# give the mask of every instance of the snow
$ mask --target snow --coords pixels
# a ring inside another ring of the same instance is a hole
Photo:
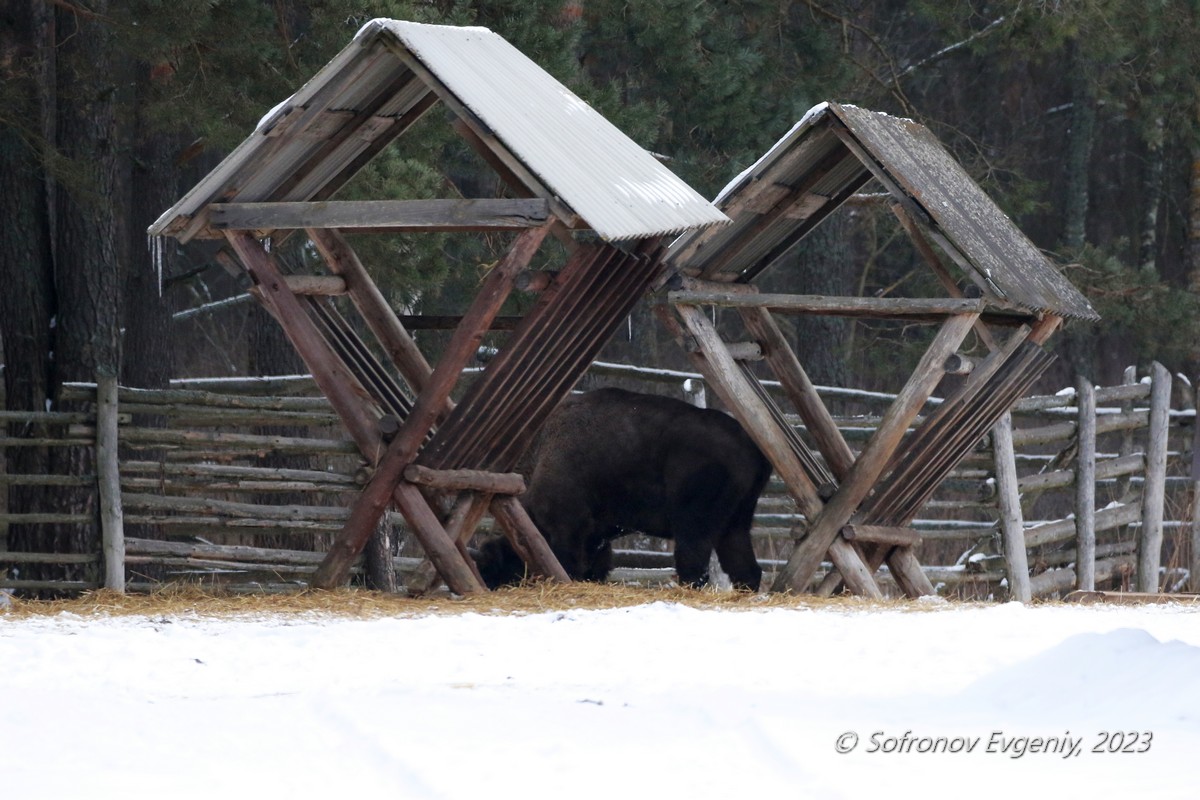
[[[810,108],[773,146],[751,165],[742,171],[725,185],[712,202],[717,205],[734,193],[745,181],[752,174],[758,171],[765,164],[772,160],[776,152],[791,145],[798,133],[821,117],[828,109],[828,102],[823,102]]]
[[[1098,786],[1107,797],[1195,797],[1194,756],[1200,743],[1200,608],[1193,606],[1110,607],[931,604],[906,608],[847,606],[708,611],[660,602],[632,608],[517,615],[468,614],[362,620],[300,614],[224,619],[193,617],[7,618],[0,613],[0,770],[5,797],[110,797],[148,792],[172,798],[366,796],[417,798],[517,797],[794,797],[798,798],[1079,796]],[[1092,752],[1100,744],[1131,752]],[[834,749],[857,741],[850,755]]]

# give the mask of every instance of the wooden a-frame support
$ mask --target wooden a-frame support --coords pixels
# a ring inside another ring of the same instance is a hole
[[[746,283],[721,284],[681,276],[656,313],[687,352],[710,385],[767,456],[808,521],[807,529],[774,583],[774,591],[806,591],[826,555],[835,567],[819,584],[818,594],[830,595],[842,581],[854,593],[871,597],[883,596],[873,576],[885,562],[899,585],[911,597],[934,592],[913,551],[921,539],[912,529],[864,520],[860,508],[875,492],[882,477],[894,465],[906,433],[944,375],[947,362],[972,330],[992,352],[941,407],[945,414],[970,414],[964,409],[1023,345],[1042,345],[1063,321],[1056,315],[1008,315],[1014,322],[1029,321],[1001,344],[984,321],[986,306],[999,303],[993,296],[970,300],[960,291],[912,215],[898,203],[892,208],[916,247],[952,296],[946,300],[907,300],[766,295]],[[772,316],[770,310],[943,321],[939,331],[865,448],[855,457]],[[771,409],[736,360],[701,307],[708,304],[737,308],[744,324],[801,419],[836,480],[837,487],[825,501]],[[939,443],[937,456],[963,442]],[[990,414],[996,410],[987,404],[975,414]]]
[[[247,231],[226,231],[224,235],[255,284],[254,291],[282,327],[368,462],[375,465],[372,476],[351,508],[350,516],[310,582],[314,588],[331,588],[342,585],[387,506],[394,503],[408,521],[433,567],[453,591],[463,595],[485,589],[465,546],[486,510],[490,510],[514,548],[539,575],[564,582],[570,580],[513,494],[503,493],[519,490],[507,476],[478,473],[483,482],[463,488],[464,475],[451,476],[449,484],[429,469],[408,479],[404,474],[434,426],[454,407],[449,395],[511,290],[516,275],[526,267],[554,223],[547,222],[520,232],[505,257],[491,270],[436,366],[432,368],[370,279],[345,239],[336,230],[316,229],[307,231],[332,272],[344,279],[347,293],[393,363],[417,396],[412,408],[388,442],[379,427],[380,413],[369,391],[333,350],[301,305],[270,253]],[[437,513],[439,488],[463,490],[445,526]]]
[[[698,306],[679,301],[688,293],[671,293],[677,319],[665,305],[655,311],[681,344],[687,334],[696,344],[690,355],[710,385],[768,457],[809,522],[806,536],[800,541],[772,588],[777,591],[804,591],[827,554],[853,593],[877,598],[883,596],[861,551],[840,534],[881,476],[908,429],[942,377],[947,358],[955,352],[978,319],[980,310],[948,316],[914,373],[884,417],[870,441],[856,460],[766,308],[752,305],[740,308],[749,330],[758,338],[767,362],[781,382],[840,483],[830,500],[824,501],[779,427],[771,422],[769,411],[736,364],[712,323]],[[913,555],[911,544],[892,548],[888,563],[909,595],[931,594],[933,590]]]

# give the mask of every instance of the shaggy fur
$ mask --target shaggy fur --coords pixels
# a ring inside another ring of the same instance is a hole
[[[753,552],[749,533],[756,503],[770,475],[771,466],[737,422],[724,413],[696,408],[678,400],[615,389],[604,389],[568,398],[551,414],[524,470],[529,486],[521,501],[571,578],[602,582],[608,575],[612,561],[611,540],[634,531],[675,540],[676,570],[681,582],[698,586],[706,583],[709,558],[715,548],[720,563],[737,588],[758,591],[762,572]],[[520,581],[526,566],[503,538],[484,543],[478,558],[480,571],[489,587]]]

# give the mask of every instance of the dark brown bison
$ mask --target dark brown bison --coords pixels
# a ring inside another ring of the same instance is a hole
[[[523,469],[529,485],[521,501],[567,572],[574,579],[603,581],[612,566],[611,540],[633,531],[675,540],[675,566],[680,582],[695,586],[704,585],[712,551],[737,588],[758,591],[762,573],[751,546],[750,531],[754,509],[771,471],[768,461],[736,421],[724,413],[696,408],[681,401],[609,388],[569,397],[551,414]],[[505,539],[492,539],[482,546],[477,560],[482,576],[490,588],[521,580],[525,566]]]

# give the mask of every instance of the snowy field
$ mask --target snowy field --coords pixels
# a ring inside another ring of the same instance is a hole
[[[928,611],[837,606],[817,609],[703,610],[661,602],[632,608],[501,616],[471,614],[363,620],[296,614],[241,619],[59,616],[0,620],[0,796],[7,798],[229,798],[386,797],[396,798],[1043,797],[1200,798],[1200,607],[939,606]]]

